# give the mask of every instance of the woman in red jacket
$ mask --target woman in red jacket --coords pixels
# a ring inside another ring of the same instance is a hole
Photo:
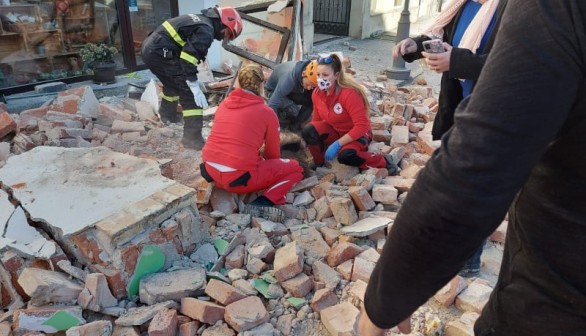
[[[264,86],[264,76],[259,66],[244,66],[237,75],[240,88],[236,89],[221,103],[216,112],[210,134],[202,151],[202,156],[204,163],[200,166],[202,175],[209,182],[214,181],[216,186],[230,192],[242,194],[264,190],[263,194],[244,207],[246,213],[280,222],[284,217],[282,210],[271,206],[285,203],[287,192],[302,179],[303,170],[297,161],[280,158],[279,120],[273,110],[267,106],[261,96]],[[258,152],[265,144],[264,157]]]
[[[388,156],[367,152],[368,146],[372,139],[372,133],[368,110],[369,103],[364,88],[351,77],[345,73],[341,60],[335,53],[330,55],[319,57],[317,61],[317,86],[312,95],[314,109],[311,122],[302,130],[302,136],[307,143],[315,164],[319,166],[323,165],[324,159],[330,161],[337,157],[340,163],[357,167],[363,170],[370,168],[386,168],[391,176],[397,173],[397,167]]]

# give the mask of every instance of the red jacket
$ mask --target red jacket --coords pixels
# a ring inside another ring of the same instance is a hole
[[[356,140],[371,130],[371,124],[361,95],[355,90],[351,88],[343,88],[337,87],[328,97],[325,91],[315,89],[312,95],[314,109],[312,121],[324,121],[330,125],[342,136],[347,133],[354,140]]]
[[[260,155],[259,151],[262,145],[265,144],[265,159],[276,159],[280,158],[279,120],[273,110],[267,106],[262,98],[256,95],[237,88],[220,104],[215,114],[214,121],[210,134],[202,151],[202,157],[204,161],[218,163],[239,170],[249,170],[255,167],[263,159]]]

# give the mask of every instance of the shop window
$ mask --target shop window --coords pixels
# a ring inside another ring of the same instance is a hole
[[[114,46],[121,50],[120,34],[114,0],[45,0],[27,1],[1,0],[0,11],[0,89],[4,88],[84,75],[87,71],[79,55],[79,51],[86,43],[103,43]],[[119,53],[117,64],[122,66],[122,57]]]

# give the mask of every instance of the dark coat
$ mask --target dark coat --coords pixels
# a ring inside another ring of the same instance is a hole
[[[501,0],[495,14],[497,18],[494,28],[491,32],[482,54],[475,54],[467,49],[454,47],[451,52],[450,65],[450,71],[443,73],[441,81],[439,100],[439,108],[433,124],[432,135],[434,140],[440,139],[443,134],[452,127],[454,120],[454,111],[463,98],[462,88],[459,79],[469,79],[475,82],[478,78],[488,55],[494,43],[494,39],[498,31],[502,14],[507,4],[507,0]],[[454,18],[444,29],[443,41],[445,41],[452,45],[455,29],[462,13],[464,6],[462,6]],[[417,44],[418,48],[417,52],[403,55],[405,62],[412,62],[423,57],[421,53],[423,50],[422,42],[431,39],[425,35],[421,35],[413,38]]]
[[[495,44],[473,94],[464,100],[455,113],[455,124],[442,138],[442,144],[420,172],[396,217],[379,260],[371,275],[364,301],[366,311],[373,322],[380,327],[388,328],[400,323],[458,273],[464,263],[498,226],[509,208],[509,222],[499,278],[489,300],[475,326],[476,336],[582,336],[586,334],[586,274],[584,261],[586,254],[586,0],[509,0]]]

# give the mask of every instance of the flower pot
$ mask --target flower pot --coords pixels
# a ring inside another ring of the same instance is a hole
[[[96,63],[93,68],[94,73],[93,78],[94,83],[103,84],[108,84],[116,82],[115,74],[116,68],[116,63],[112,62],[113,63]]]

